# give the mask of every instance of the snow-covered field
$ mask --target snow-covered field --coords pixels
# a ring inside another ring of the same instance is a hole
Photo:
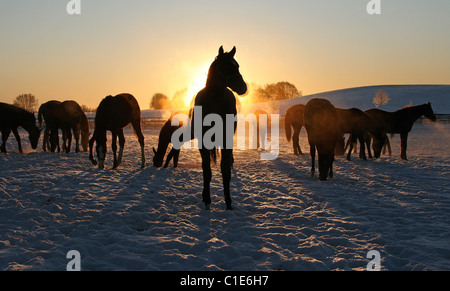
[[[304,129],[300,139],[304,156],[295,157],[281,130],[280,156],[274,161],[260,161],[260,151],[236,150],[232,182],[233,211],[225,211],[219,165],[213,167],[211,211],[204,210],[201,202],[202,176],[200,155],[197,150],[182,150],[178,169],[151,167],[151,147],[157,144],[157,130],[145,130],[147,167],[140,170],[139,146],[132,132],[128,131],[123,163],[117,170],[111,170],[112,158],[108,151],[105,171],[98,170],[90,163],[87,153],[54,154],[42,152],[41,143],[36,151],[31,150],[25,133],[23,143],[26,153],[19,155],[13,136],[8,141],[9,154],[0,154],[0,270],[65,270],[69,260],[65,257],[71,249],[81,253],[81,270],[365,270],[370,260],[366,258],[368,251],[377,250],[381,256],[381,270],[450,270],[450,124],[415,124],[409,138],[408,161],[400,160],[399,136],[392,141],[393,157],[383,156],[379,160],[361,161],[354,153],[352,162],[338,156],[335,166],[335,176],[331,181],[322,182],[310,177],[310,156]]]

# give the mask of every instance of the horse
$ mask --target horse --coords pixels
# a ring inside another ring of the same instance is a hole
[[[225,52],[221,45],[218,55],[210,66],[205,87],[196,94],[194,106],[202,109],[200,113],[194,109],[191,115],[192,135],[202,141],[205,135],[211,127],[204,124],[205,117],[214,114],[220,116],[221,120],[221,132],[216,135],[222,134],[222,145],[218,144],[219,137],[215,135],[215,142],[213,146],[204,144],[199,142],[199,149],[202,161],[203,181],[202,201],[204,202],[206,210],[210,209],[211,199],[210,195],[211,169],[211,156],[215,154],[216,148],[221,147],[221,161],[220,165],[221,169],[226,207],[227,210],[233,210],[230,189],[231,172],[233,157],[233,140],[237,125],[237,121],[235,117],[233,124],[225,122],[227,115],[236,117],[237,113],[236,103],[236,99],[232,91],[236,92],[239,96],[247,93],[247,85],[239,71],[239,65],[234,58],[236,51],[236,46],[229,52]],[[195,116],[199,114],[202,116]]]
[[[285,118],[285,131],[286,137],[288,142],[290,142],[292,136],[294,155],[303,155],[299,143],[299,137],[301,130],[304,125],[304,115],[305,105],[302,104],[298,104],[291,107],[286,111]],[[293,136],[291,133],[291,126],[294,130]]]
[[[38,121],[41,128],[43,127],[43,119],[46,126],[44,131],[43,142],[43,149],[45,153],[48,149],[52,152],[56,151],[56,146],[59,152],[60,151],[59,142],[57,133],[58,131],[58,124],[59,122],[56,113],[59,109],[62,102],[56,100],[52,100],[42,104],[41,105],[38,111]],[[50,142],[49,138],[52,132],[56,132],[56,135],[52,134],[52,142]]]
[[[39,124],[42,126],[42,117],[44,118],[46,125],[44,136],[43,148],[45,152],[48,146],[49,134],[50,136],[50,149],[53,153],[57,148],[59,153],[60,150],[58,138],[58,129],[61,129],[63,134],[63,139],[62,150],[68,153],[70,152],[72,136],[72,131],[76,141],[75,152],[79,152],[79,139],[81,133],[81,143],[84,151],[87,152],[90,131],[87,117],[77,102],[70,100],[62,102],[52,100],[41,105],[39,110],[38,117]]]
[[[23,153],[23,151],[21,143],[21,139],[18,132],[18,127],[21,127],[27,131],[29,135],[29,138],[32,148],[36,150],[40,135],[40,129],[36,125],[36,119],[34,114],[28,111],[16,106],[0,102],[0,130],[2,134],[2,143],[0,149],[2,153],[7,153],[6,148],[6,142],[12,130],[18,144],[19,153]]]
[[[175,131],[183,126],[183,123],[181,122],[177,125],[172,125],[172,120],[175,115],[179,114],[183,114],[187,115],[190,113],[186,111],[180,111],[172,114],[166,122],[161,129],[159,136],[157,149],[153,148],[154,155],[153,160],[153,165],[156,167],[161,167],[163,163],[164,157],[167,151],[168,146],[171,143],[172,135]],[[174,159],[174,168],[177,168],[180,150],[173,147],[172,148],[168,155],[164,167],[166,169],[169,163],[172,158]]]
[[[366,143],[365,140],[366,134],[370,134],[375,137],[377,141],[381,139],[382,135],[380,131],[375,126],[372,119],[368,114],[361,110],[356,108],[345,109],[335,108],[338,116],[339,122],[341,128],[341,132],[350,134],[348,142],[350,148],[347,155],[347,160],[351,160],[351,154],[353,150],[354,145],[358,139],[360,143],[360,148],[359,157],[363,160],[367,160],[367,157],[365,153],[365,147]],[[381,151],[380,143],[374,143],[374,151],[376,152]],[[371,157],[370,150],[369,148],[369,157]]]
[[[98,165],[98,169],[104,169],[104,162],[106,157],[107,147],[106,143],[107,141],[106,132],[109,131],[112,133],[112,148],[114,157],[113,166],[113,170],[121,164],[125,142],[123,131],[124,127],[131,123],[140,145],[141,151],[141,168],[145,168],[144,141],[144,137],[141,131],[141,114],[139,105],[136,99],[130,94],[124,93],[116,96],[107,96],[101,101],[97,109],[95,119],[95,127],[93,135],[89,142],[89,158],[94,165]],[[94,158],[93,151],[94,142],[96,145],[96,152],[98,161]],[[117,158],[117,137],[119,140],[119,154]]]
[[[318,153],[319,171],[319,177],[320,181],[325,181],[329,177],[333,177],[332,165],[333,165],[335,153],[334,152],[336,144],[343,135],[339,123],[338,115],[335,108],[328,100],[320,98],[313,98],[305,105],[304,120],[310,146],[310,150],[312,162],[311,176],[314,176],[315,170],[315,154],[316,148]]]
[[[433,122],[437,121],[430,102],[416,106],[411,106],[392,112],[388,112],[377,109],[371,109],[365,112],[377,122],[377,126],[383,134],[389,133],[394,134],[399,133],[401,138],[401,159],[407,160],[406,150],[407,152],[407,141],[408,135],[412,128],[415,121],[422,116],[424,116]],[[379,158],[379,155],[375,157]]]

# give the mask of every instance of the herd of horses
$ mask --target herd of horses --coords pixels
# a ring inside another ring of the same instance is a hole
[[[374,157],[378,158],[387,140],[387,134],[401,134],[401,158],[406,160],[407,139],[414,122],[423,115],[433,121],[437,120],[430,103],[404,108],[395,112],[388,112],[377,109],[372,109],[365,112],[359,109],[338,109],[326,99],[315,98],[304,104],[299,104],[287,109],[285,120],[285,129],[287,140],[293,140],[294,155],[303,155],[299,142],[300,128],[305,127],[307,134],[312,162],[311,175],[315,174],[315,153],[318,152],[319,180],[325,180],[333,175],[333,164],[335,156],[344,154],[344,135],[349,134],[349,150],[347,156],[349,160],[356,140],[360,143],[359,158],[366,160],[366,148],[371,159],[371,143],[374,153]],[[39,128],[34,114],[10,104],[0,103],[0,128],[2,135],[1,153],[6,153],[6,140],[12,131],[18,143],[19,151],[23,153],[18,128],[20,126],[28,132],[32,148],[36,149],[44,121],[45,125],[43,145],[43,151],[59,152],[58,130],[61,129],[63,141],[62,151],[69,153],[71,147],[72,133],[76,141],[75,152],[79,151],[80,136],[83,150],[87,151],[89,146],[89,160],[103,170],[107,149],[107,130],[112,133],[113,168],[117,168],[121,163],[125,142],[123,130],[130,122],[141,147],[141,168],[145,166],[144,137],[141,130],[141,112],[137,100],[130,94],[122,94],[115,96],[107,96],[100,103],[96,112],[93,136],[89,139],[90,128],[86,116],[76,101],[50,101],[40,106],[38,114]],[[187,112],[191,121],[191,138],[202,138],[212,126],[202,122],[208,114],[218,114],[224,121],[227,115],[237,115],[236,100],[233,92],[243,96],[247,91],[247,85],[239,71],[239,65],[234,58],[236,51],[235,47],[229,52],[225,52],[221,46],[219,52],[209,69],[205,87],[196,95],[194,105],[202,107],[201,116],[195,117],[194,109]],[[210,209],[211,160],[216,161],[218,148],[204,146],[199,149],[202,161],[203,181],[202,200],[206,209]],[[233,148],[220,148],[220,167],[222,176],[226,209],[233,210],[230,189],[231,171],[233,163]],[[182,124],[172,125],[172,115],[162,128],[160,132],[157,149],[153,148],[153,165],[161,168],[173,134]],[[232,144],[237,125],[236,120],[233,125],[222,121],[223,145]],[[165,168],[174,158],[174,167],[177,167],[180,150],[172,147],[166,158]],[[96,143],[96,160],[92,149]],[[117,156],[117,137],[119,141],[119,152]],[[292,136],[291,127],[295,130]]]

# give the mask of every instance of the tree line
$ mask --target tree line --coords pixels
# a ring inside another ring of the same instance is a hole
[[[262,86],[253,83],[249,83],[247,97],[243,98],[250,98],[252,103],[257,103],[270,101],[287,99],[302,96],[302,92],[298,90],[294,84],[285,81],[281,82],[269,84]],[[178,91],[171,97],[170,97],[163,93],[156,93],[151,97],[149,107],[152,109],[170,109],[187,107],[185,104],[186,94],[188,94],[188,88]]]

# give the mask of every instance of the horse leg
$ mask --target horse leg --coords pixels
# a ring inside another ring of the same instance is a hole
[[[7,130],[2,130],[2,143],[0,147],[2,153],[7,153],[6,148],[6,142],[10,134],[10,129],[5,129]]]
[[[49,129],[46,128],[44,132],[43,141],[43,151],[45,152],[47,151],[47,147],[50,151],[49,140]]]
[[[95,137],[96,139],[95,131],[94,133],[90,140],[89,141],[89,158],[91,161],[93,165],[97,165],[97,161],[94,159],[93,152],[93,148],[95,141]]]
[[[74,128],[73,126],[73,132],[75,139],[75,151],[77,154],[80,150],[79,147],[80,135],[81,131],[79,126],[75,126]]]
[[[401,133],[401,157],[403,160],[407,160],[407,156],[406,154],[407,148],[407,144],[408,132],[404,132],[406,133]]]
[[[296,128],[294,128],[293,139],[293,143],[294,155],[303,155],[303,154],[300,147],[299,142],[299,138],[301,127],[300,129]]]
[[[202,160],[203,180],[204,184],[203,185],[202,200],[205,204],[205,209],[208,210],[210,209],[211,200],[210,195],[210,185],[212,174],[211,169],[210,150],[208,150],[203,148],[199,150],[201,155]]]
[[[144,168],[145,166],[145,160],[144,141],[144,137],[141,130],[140,119],[138,119],[133,121],[132,120],[132,125],[135,132],[138,138],[139,143],[141,148],[141,168]]]
[[[67,146],[65,142],[63,142],[63,145],[66,146],[65,151],[66,153],[70,153],[71,148],[72,134],[71,130],[72,129],[68,128],[62,132],[65,132],[67,141]]]
[[[360,159],[365,160],[367,160],[367,157],[365,153],[365,148],[364,137],[363,135],[359,135],[358,138],[359,143],[360,141],[360,151],[359,155]]]
[[[118,134],[119,142],[119,151],[118,162],[117,166],[119,166],[120,165],[122,160],[123,154],[124,149],[125,141],[123,130],[124,129],[121,129]]]
[[[117,138],[118,134],[117,132],[113,130],[112,133],[112,142],[111,146],[113,153],[113,169],[117,168],[118,164],[117,159]]]
[[[311,173],[311,177],[313,177],[315,173],[315,143],[311,142],[310,143],[310,151],[312,163]]]
[[[232,152],[232,149],[222,149],[221,166],[222,177],[224,189],[224,196],[227,210],[233,210],[231,203],[230,185],[231,175]]]
[[[354,148],[355,143],[357,139],[357,136],[353,134],[351,134],[349,138],[347,143],[349,144],[349,150],[346,158],[347,158],[348,161],[352,160],[351,159],[351,154]]]
[[[23,153],[23,149],[22,149],[20,136],[18,132],[17,128],[12,128],[12,131],[15,137],[18,144],[19,152],[22,153]]]

